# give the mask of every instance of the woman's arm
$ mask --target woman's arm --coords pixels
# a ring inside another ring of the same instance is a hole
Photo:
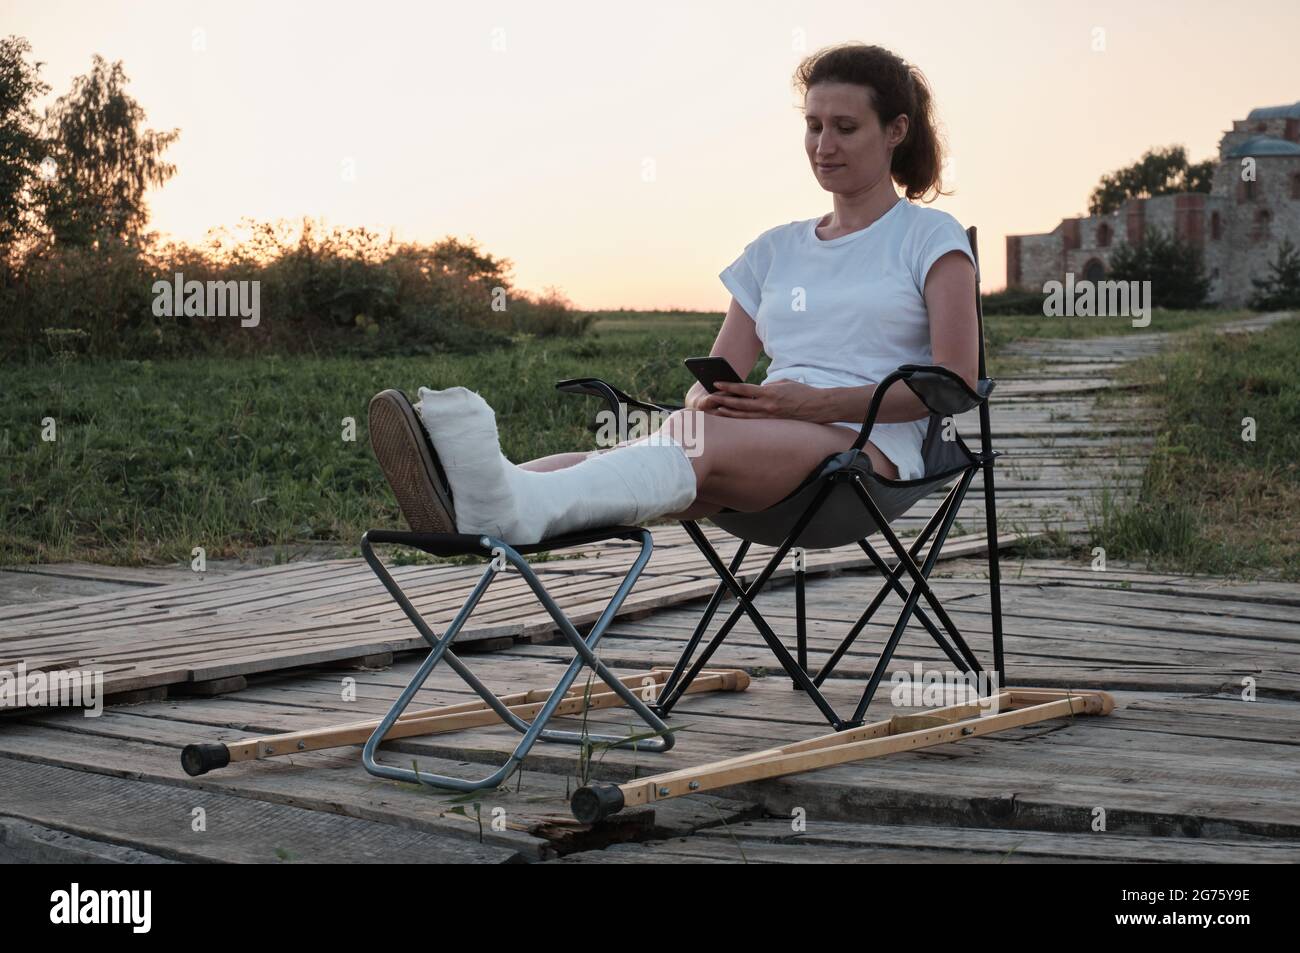
[[[733,296],[721,327],[709,355],[724,357],[741,378],[747,378],[755,365],[762,346],[757,334],[754,321]],[[713,412],[717,409],[716,395],[710,395],[697,381],[688,391],[685,400],[685,407]]]
[[[974,389],[978,370],[978,326],[975,304],[976,285],[974,268],[966,254],[954,250],[935,261],[927,275],[924,292],[929,319],[933,362],[956,372]],[[783,380],[762,386],[718,383],[725,395],[714,395],[718,415],[740,417],[783,417],[825,423],[865,419],[876,385],[819,389],[799,382]],[[926,418],[930,412],[908,387],[893,386],[885,393],[876,420],[881,423],[902,422]]]

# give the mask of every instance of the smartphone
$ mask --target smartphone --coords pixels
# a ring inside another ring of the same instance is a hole
[[[708,393],[713,393],[717,391],[716,382],[721,381],[740,383],[744,382],[724,357],[693,357],[685,359],[684,363],[696,378],[705,388]]]

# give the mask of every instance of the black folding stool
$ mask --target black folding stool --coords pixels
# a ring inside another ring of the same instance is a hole
[[[859,726],[913,614],[962,673],[981,675],[984,669],[927,582],[977,469],[983,476],[992,622],[992,649],[998,687],[1005,684],[993,468],[998,452],[992,449],[988,400],[996,382],[987,377],[982,305],[980,300],[976,227],[966,232],[976,264],[976,306],[979,336],[978,379],[974,392],[958,374],[940,365],[902,365],[878,383],[861,430],[852,448],[826,457],[786,499],[759,513],[723,510],[709,519],[742,542],[727,566],[694,520],[682,524],[721,580],[652,709],[665,718],[706,665],[743,614],[747,615],[797,688],[806,692],[836,731]],[[808,669],[805,606],[805,571],[801,551],[795,556],[796,648],[793,656],[752,602],[792,549],[840,547],[849,544],[859,545],[885,580],[876,596],[815,674]],[[903,381],[931,411],[922,449],[924,476],[915,480],[893,481],[875,474],[864,451],[882,400],[889,387]],[[904,605],[853,714],[844,719],[819,690],[891,591],[904,598]],[[634,399],[596,377],[560,381],[558,390],[601,397],[621,421],[629,408],[667,413],[679,407]],[[931,493],[952,480],[956,481],[921,533],[905,548],[889,524]],[[734,576],[754,542],[778,547],[763,569],[746,588]],[[952,417],[979,408],[980,451],[972,452],[957,433]],[[726,592],[736,597],[736,607],[698,657],[691,662]],[[892,570],[867,539],[879,531],[898,560]],[[933,612],[939,626],[919,604],[922,597]],[[900,580],[905,573],[913,585],[909,592]]]

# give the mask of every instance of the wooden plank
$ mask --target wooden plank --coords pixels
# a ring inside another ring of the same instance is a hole
[[[900,825],[896,826],[813,821],[804,832],[794,833],[788,820],[755,820],[730,829],[706,828],[694,835],[696,840],[727,841],[735,837],[744,844],[759,843],[842,848],[894,848],[901,852],[935,850],[952,851],[972,855],[966,859],[994,861],[1016,855],[1037,860],[1087,860],[1121,863],[1294,863],[1300,860],[1300,844],[1170,837],[1131,836],[1093,832],[1072,834],[1017,830],[963,828],[955,830],[934,826]]]
[[[233,863],[503,863],[521,860],[517,850],[462,838],[404,829],[377,822],[208,791],[190,791],[171,785],[126,779],[0,758],[0,781],[5,791],[3,814],[98,841],[132,846],[174,861]],[[201,829],[196,830],[196,811],[201,811]]]

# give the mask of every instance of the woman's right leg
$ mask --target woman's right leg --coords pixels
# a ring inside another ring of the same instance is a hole
[[[829,424],[781,418],[758,419],[722,417],[690,409],[672,413],[660,430],[689,450],[687,455],[696,475],[696,502],[705,501],[745,512],[758,512],[775,504],[791,492],[824,458],[850,448],[856,436],[851,429]],[[874,443],[868,442],[864,448],[876,473],[888,479],[898,479],[898,469]]]

